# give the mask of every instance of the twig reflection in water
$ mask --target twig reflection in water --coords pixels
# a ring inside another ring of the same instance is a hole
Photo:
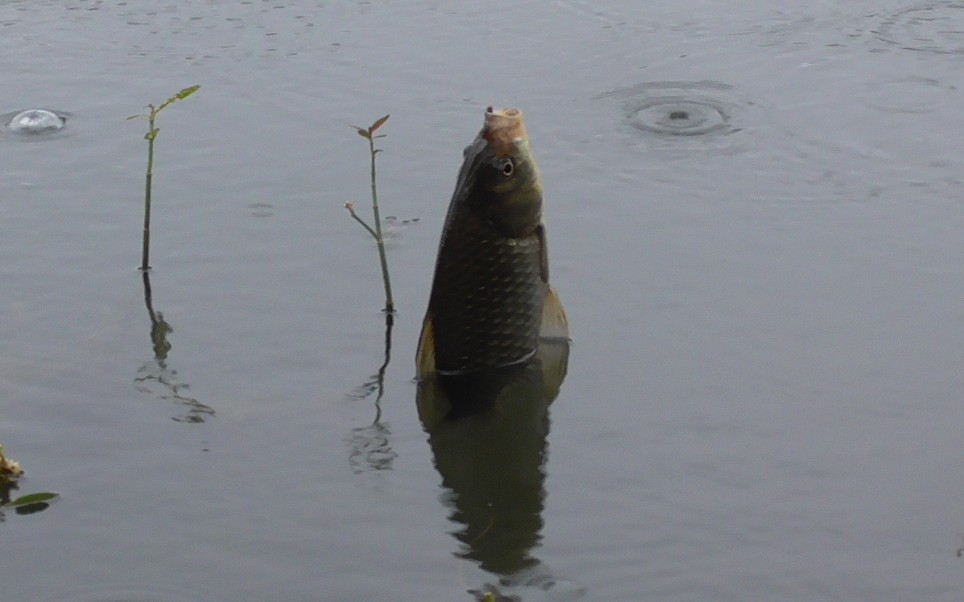
[[[427,433],[435,464],[447,492],[441,499],[450,511],[449,519],[460,527],[452,534],[460,543],[459,557],[472,560],[498,580],[468,591],[478,600],[513,600],[533,588],[558,594],[564,592],[567,600],[584,595],[584,588],[571,582],[555,578],[532,552],[541,542],[542,515],[546,494],[544,486],[548,436],[550,428],[548,407],[557,396],[567,371],[569,348],[568,340],[543,340],[537,356],[523,363],[489,372],[428,378],[419,383],[417,402],[420,418]]]
[[[394,313],[386,312],[384,357],[382,364],[373,375],[348,396],[353,400],[363,400],[375,393],[375,417],[373,422],[369,425],[352,429],[347,439],[349,450],[349,461],[353,472],[357,474],[374,471],[390,470],[397,455],[392,448],[390,441],[391,433],[387,425],[381,422],[381,401],[384,395],[384,377],[391,358],[392,331],[394,323]]]
[[[140,367],[134,380],[139,391],[146,393],[153,393],[151,383],[160,384],[164,391],[158,394],[159,399],[175,400],[187,408],[183,415],[171,417],[174,421],[190,423],[203,423],[206,416],[214,416],[214,409],[185,394],[191,385],[179,382],[176,370],[168,367],[167,358],[172,346],[168,339],[168,335],[173,332],[173,328],[164,318],[162,313],[153,308],[152,292],[148,270],[142,271],[145,303],[151,323],[150,335],[154,356],[153,360],[149,360]]]

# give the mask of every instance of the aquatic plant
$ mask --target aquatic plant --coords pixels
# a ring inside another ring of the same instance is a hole
[[[4,516],[2,510],[6,508],[13,508],[16,513],[22,515],[31,514],[42,511],[49,507],[49,502],[59,497],[59,494],[48,492],[38,493],[25,495],[8,502],[4,502],[0,503],[0,520],[3,520]]]
[[[2,445],[0,445],[0,523],[4,520],[4,509],[13,508],[17,514],[30,514],[41,511],[49,507],[49,501],[59,497],[59,494],[48,492],[30,494],[11,499],[10,492],[18,488],[18,478],[23,475],[23,471],[18,463],[6,457]]]
[[[364,128],[357,126],[352,126],[360,136],[368,140],[370,154],[371,176],[370,180],[374,223],[374,228],[357,215],[352,202],[346,202],[344,206],[349,212],[352,218],[360,224],[374,237],[378,248],[386,299],[384,312],[392,315],[395,311],[382,229],[378,201],[376,179],[376,155],[383,150],[375,148],[375,139],[385,137],[385,134],[374,134],[388,120],[389,114],[377,120],[368,128]]]
[[[164,109],[175,102],[187,98],[199,89],[201,85],[193,85],[180,91],[156,107],[152,104],[146,105],[150,112],[146,115],[142,114],[132,115],[127,119],[134,119],[140,117],[147,117],[149,128],[144,137],[148,142],[148,155],[146,175],[145,198],[144,219],[142,249],[142,263],[140,269],[145,271],[150,269],[149,262],[150,230],[151,199],[153,168],[154,144],[159,128],[155,127],[155,121],[159,113]]]
[[[23,472],[18,463],[5,457],[3,446],[0,444],[0,478],[9,477],[19,477]]]

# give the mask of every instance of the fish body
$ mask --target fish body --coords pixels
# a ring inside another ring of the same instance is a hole
[[[487,110],[482,131],[464,151],[464,159],[449,207],[440,242],[431,294],[422,330],[416,362],[419,377],[476,373],[521,363],[536,355],[542,337],[568,339],[566,315],[550,283],[545,229],[542,217],[542,187],[538,168],[530,147],[521,112],[515,109]]]

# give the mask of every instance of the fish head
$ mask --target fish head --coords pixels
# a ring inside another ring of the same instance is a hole
[[[511,108],[497,110],[490,107],[486,110],[483,128],[472,144],[465,149],[460,185],[466,201],[503,235],[509,237],[519,237],[531,235],[542,221],[542,189],[538,167],[530,147],[521,111]]]

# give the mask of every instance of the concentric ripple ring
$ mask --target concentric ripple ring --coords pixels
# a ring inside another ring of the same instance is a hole
[[[707,101],[693,100],[682,97],[660,97],[645,102],[629,115],[629,121],[635,128],[659,134],[686,136],[702,135],[724,130],[728,127],[729,117],[724,108]]]
[[[743,126],[746,111],[756,104],[741,97],[731,85],[715,81],[703,80],[699,81],[659,81],[647,82],[605,93],[599,98],[615,98],[621,102],[625,122],[631,129],[648,136],[647,148],[679,155],[703,152],[742,152],[754,143],[752,138],[746,135]]]
[[[926,4],[900,10],[884,20],[874,32],[880,40],[891,45],[907,50],[940,54],[964,54],[964,2],[931,2]]]

